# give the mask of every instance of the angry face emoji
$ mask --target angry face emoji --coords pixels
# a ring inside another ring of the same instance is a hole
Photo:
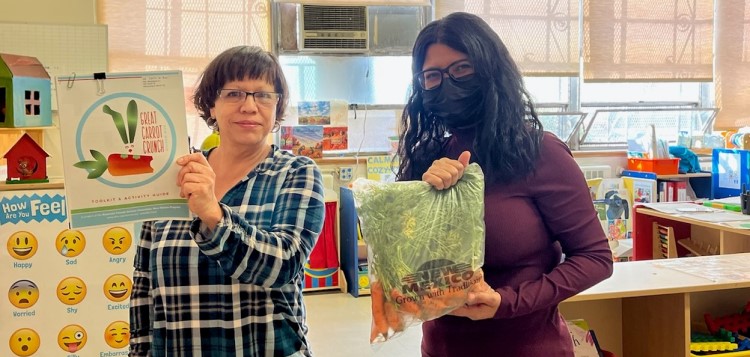
[[[130,247],[132,243],[132,237],[130,232],[126,229],[122,227],[112,227],[105,232],[103,236],[103,243],[104,249],[111,254],[115,255],[119,255],[125,253]]]

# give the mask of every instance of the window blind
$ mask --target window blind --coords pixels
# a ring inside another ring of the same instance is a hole
[[[579,0],[469,0],[465,1],[445,0],[435,0],[435,18],[441,18],[453,12],[461,11],[475,14],[483,18],[501,38],[524,75],[529,76],[579,76]]]
[[[712,81],[713,19],[713,0],[684,0],[664,1],[642,0],[583,0],[583,76],[585,81],[601,81],[605,82],[632,81]]]
[[[214,57],[226,49],[238,45],[254,45],[271,50],[271,31],[270,0],[141,0],[133,1],[97,0],[97,22],[108,25],[108,67],[110,72],[122,72],[172,70],[182,70],[185,89],[185,101],[188,117],[188,134],[193,138],[203,138],[211,132],[198,116],[192,103],[193,89],[201,72]],[[201,144],[193,142],[193,147]]]
[[[717,115],[714,126],[717,129],[725,129],[736,128],[750,125],[750,1],[740,0],[720,0],[717,4],[715,76],[714,80],[715,88],[715,105],[720,109]]]
[[[273,0],[273,2],[280,3],[310,4],[315,5],[342,6],[431,6],[431,0]]]

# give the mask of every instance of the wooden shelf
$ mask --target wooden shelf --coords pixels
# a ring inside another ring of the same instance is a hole
[[[620,357],[661,357],[665,356],[686,357],[691,356],[689,348],[692,321],[702,320],[704,312],[719,316],[733,313],[747,302],[747,297],[750,292],[750,280],[729,276],[717,280],[713,280],[674,268],[663,267],[652,261],[615,262],[612,277],[560,303],[560,311],[566,319],[584,318],[595,332],[600,346]],[[750,259],[750,254],[712,257],[673,258],[692,266],[707,266],[723,259],[728,267],[736,260]]]
[[[47,183],[21,183],[9,184],[4,181],[0,181],[0,191],[32,190],[60,189],[64,188],[64,184],[62,180],[53,180]]]
[[[54,126],[45,126],[41,127],[21,127],[15,128],[0,127],[0,132],[15,131],[32,131],[47,130],[57,128]]]
[[[696,243],[692,239],[686,238],[677,241],[677,243],[689,251],[696,256],[716,255],[716,249],[710,246],[706,247],[702,244]]]

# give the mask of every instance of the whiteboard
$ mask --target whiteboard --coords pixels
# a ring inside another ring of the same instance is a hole
[[[23,55],[36,57],[47,70],[51,77],[52,93],[52,109],[57,111],[57,103],[54,76],[68,76],[74,73],[81,75],[107,71],[107,25],[99,25],[41,24],[0,22],[0,53]]]

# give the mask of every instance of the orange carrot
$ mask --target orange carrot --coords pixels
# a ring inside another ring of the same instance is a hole
[[[393,329],[395,333],[396,332],[400,332],[404,330],[404,322],[400,315],[399,315],[393,302],[385,302],[385,314],[389,327]]]
[[[372,308],[373,326],[371,331],[370,342],[374,342],[378,335],[381,334],[387,339],[388,333],[388,324],[385,312],[385,299],[382,284],[378,281],[372,283],[370,288]]]
[[[148,173],[154,172],[153,168],[151,168],[150,163],[153,160],[153,156],[143,155],[114,154],[110,154],[107,159],[109,173],[113,176],[121,176]]]
[[[415,316],[419,316],[420,310],[419,306],[412,300],[399,293],[397,289],[393,288],[391,292],[391,297],[393,301],[397,303],[398,307],[398,310]]]

